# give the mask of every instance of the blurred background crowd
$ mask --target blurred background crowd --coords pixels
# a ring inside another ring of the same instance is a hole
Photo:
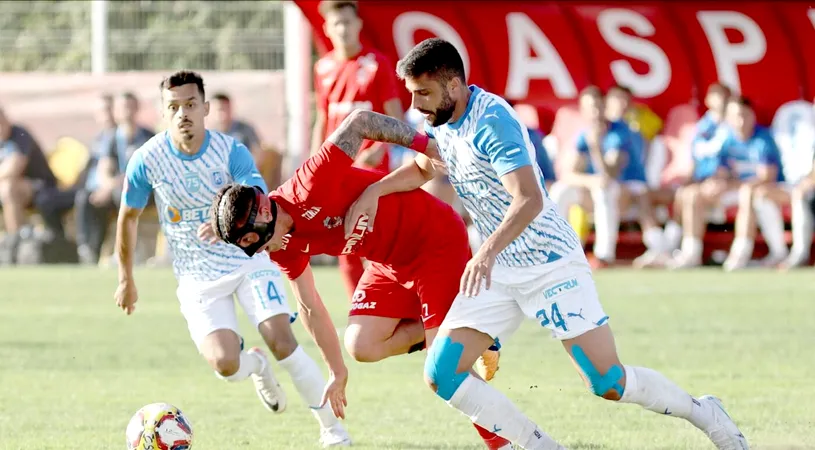
[[[404,88],[394,74],[395,61],[359,38],[364,25],[359,12],[367,2],[320,2],[321,25],[311,24],[331,41],[331,52],[309,55],[313,89],[307,101],[313,109],[309,142],[294,150],[286,136],[286,89],[281,80],[287,46],[284,36],[284,10],[289,2],[158,2],[0,1],[0,72],[0,197],[3,237],[0,247],[1,264],[75,263],[107,265],[112,251],[112,231],[122,189],[122,175],[133,152],[162,128],[157,101],[159,79],[174,68],[201,70],[212,94],[208,127],[234,136],[250,149],[269,187],[276,187],[355,108],[373,109],[420,127],[423,117],[404,102]],[[809,264],[813,229],[815,114],[810,98],[790,100],[771,114],[772,121],[760,121],[754,107],[756,93],[740,93],[723,81],[710,84],[700,96],[658,115],[631,85],[582,85],[577,98],[556,107],[553,121],[541,120],[538,106],[508,98],[528,132],[551,197],[581,235],[598,268],[619,264],[676,269],[714,263],[730,271],[752,266],[789,268]],[[166,264],[169,258],[157,225],[160,210],[142,220],[137,260],[146,264]],[[410,162],[411,150],[370,143],[356,164],[386,171]],[[447,180],[438,178],[424,188],[456,206],[457,196]],[[346,259],[339,262],[351,291],[364,262]],[[100,14],[104,16],[103,43],[97,39]],[[106,56],[102,64],[92,57],[100,47]]]

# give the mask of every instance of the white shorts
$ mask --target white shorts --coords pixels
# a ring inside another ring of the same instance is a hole
[[[234,298],[238,301],[253,326],[257,327],[261,323],[272,317],[282,314],[291,315],[279,268],[269,258],[256,258],[249,261],[243,266],[232,273],[214,281],[204,282],[180,279],[177,291],[181,312],[186,320],[191,337],[199,349],[204,337],[217,330],[230,329],[240,336]]]
[[[635,196],[639,196],[643,195],[648,192],[648,186],[646,182],[637,180],[630,180],[628,181],[623,181],[622,184],[631,194]]]
[[[472,328],[487,334],[494,338],[499,345],[505,343],[514,333],[525,318],[533,319],[552,332],[553,337],[562,340],[575,338],[606,323],[609,319],[602,309],[591,273],[591,269],[582,251],[576,251],[560,261],[539,266],[519,268],[510,268],[496,265],[493,269],[490,291],[483,288],[476,297],[470,298],[459,295],[455,300],[442,325],[445,329]]]

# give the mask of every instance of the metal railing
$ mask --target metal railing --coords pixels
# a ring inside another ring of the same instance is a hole
[[[153,0],[25,1],[1,0],[0,9],[0,71],[99,71],[162,70],[184,68],[199,70],[278,70],[284,67],[283,3],[271,1],[157,1]]]

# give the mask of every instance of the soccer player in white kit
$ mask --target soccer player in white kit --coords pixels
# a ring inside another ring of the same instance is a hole
[[[132,269],[132,258],[138,219],[150,196],[154,194],[162,229],[171,247],[174,271],[178,282],[177,295],[192,338],[201,353],[219,377],[231,382],[252,378],[262,405],[278,414],[286,408],[286,396],[272,373],[269,359],[260,348],[245,350],[239,332],[233,296],[238,301],[251,322],[255,325],[277,361],[289,374],[301,397],[311,409],[321,428],[320,442],[325,447],[351,445],[350,437],[323,400],[325,381],[318,366],[297,343],[290,325],[294,318],[288,306],[279,268],[271,262],[266,251],[255,255],[256,247],[246,252],[217,240],[208,220],[213,197],[220,188],[230,183],[241,183],[267,189],[248,149],[242,144],[225,134],[205,129],[205,117],[209,111],[202,78],[194,72],[179,71],[161,82],[162,111],[169,128],[153,137],[136,152],[127,165],[125,183],[117,226],[116,248],[119,260],[119,285],[115,294],[116,304],[129,315],[133,312],[138,296]]]
[[[623,365],[618,358],[611,329],[598,299],[590,268],[577,236],[546,194],[541,170],[534,164],[534,148],[512,108],[500,97],[465,83],[463,61],[453,45],[436,37],[419,43],[398,63],[397,70],[412,95],[412,106],[426,115],[426,132],[437,141],[438,154],[425,154],[366,189],[353,208],[349,217],[367,214],[372,224],[378,196],[417,188],[445,166],[451,181],[484,241],[467,266],[461,280],[462,295],[455,300],[428,353],[425,368],[426,381],[437,394],[476,423],[526,449],[564,449],[530,420],[503,394],[468,372],[476,360],[489,346],[503,344],[526,317],[535,320],[560,340],[592,393],[608,400],[637,404],[656,413],[684,418],[706,433],[718,449],[748,449],[747,441],[715,397],[694,398],[661,374],[648,368]]]

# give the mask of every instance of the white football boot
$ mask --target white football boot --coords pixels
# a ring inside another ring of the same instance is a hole
[[[256,347],[252,347],[247,353],[253,354],[262,360],[262,367],[259,374],[252,374],[251,377],[256,389],[259,398],[266,409],[275,413],[282,413],[286,407],[286,396],[280,385],[272,373],[271,366],[268,358],[262,350]]]
[[[719,450],[749,450],[748,442],[735,423],[726,412],[721,401],[716,396],[706,395],[699,398],[699,402],[706,402],[713,408],[715,424],[707,430],[707,435]]]
[[[336,447],[347,447],[352,445],[352,441],[348,433],[340,423],[337,423],[332,426],[321,430],[320,443],[323,448]]]

